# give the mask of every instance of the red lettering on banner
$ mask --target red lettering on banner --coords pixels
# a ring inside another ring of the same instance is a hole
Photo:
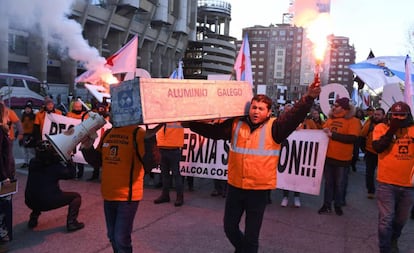
[[[218,88],[217,91],[217,95],[220,96],[242,96],[242,89],[240,88]]]

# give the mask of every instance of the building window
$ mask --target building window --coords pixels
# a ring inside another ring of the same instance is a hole
[[[9,52],[14,54],[26,56],[28,55],[27,48],[27,37],[21,35],[13,34],[9,34],[9,42],[8,46]]]
[[[257,46],[256,42],[255,44],[254,42],[252,45],[253,48],[256,48]]]

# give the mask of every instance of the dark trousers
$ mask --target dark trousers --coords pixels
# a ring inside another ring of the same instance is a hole
[[[218,193],[223,195],[224,196],[225,196],[227,188],[227,182],[226,180],[214,179],[214,188]]]
[[[259,240],[259,236],[265,209],[267,202],[269,190],[245,190],[228,185],[227,190],[227,194],[225,206],[224,223],[224,228],[226,236],[235,248],[237,253],[254,253],[258,252]],[[239,226],[243,213],[245,213],[245,228],[244,233],[241,231]]]
[[[345,167],[335,166],[331,164],[325,163],[324,174],[325,183],[324,196],[324,205],[331,208],[332,206],[332,202],[334,202],[335,207],[342,207],[344,204],[346,188],[347,181],[346,180],[349,169],[348,165]]]
[[[56,209],[68,205],[67,224],[75,222],[78,216],[81,203],[81,195],[76,192],[62,192],[64,193],[54,196],[45,197],[43,200],[30,200],[26,199],[26,204],[29,208],[33,210],[32,215],[35,216],[39,216],[42,211],[47,211]]]
[[[365,176],[366,186],[368,193],[375,193],[375,171],[377,167],[378,161],[378,155],[370,152],[368,151],[366,151],[365,159],[366,167],[366,172]]]
[[[177,149],[160,149],[161,159],[161,163],[160,165],[162,178],[163,188],[163,192],[168,193],[171,186],[172,178],[173,177],[175,182],[176,190],[177,194],[183,194],[183,179],[180,173],[179,168],[179,164],[181,157],[181,151],[178,147]],[[169,173],[172,172],[172,175]]]

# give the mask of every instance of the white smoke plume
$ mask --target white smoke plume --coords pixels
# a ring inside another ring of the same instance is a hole
[[[74,20],[67,17],[71,14],[71,6],[75,0],[7,0],[6,6],[9,14],[9,22],[18,28],[23,30],[40,32],[49,45],[57,45],[61,52],[66,51],[69,57],[75,60],[82,62],[88,70],[94,70],[103,67],[106,61],[105,58],[101,57],[97,49],[93,47],[89,46],[88,42],[83,38],[81,25]]]

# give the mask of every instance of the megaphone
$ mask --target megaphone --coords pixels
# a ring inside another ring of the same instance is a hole
[[[78,144],[86,138],[88,137],[93,139],[97,137],[96,131],[102,127],[106,124],[106,120],[102,116],[97,113],[92,112],[88,112],[89,117],[78,125],[60,134],[54,135],[45,135],[53,147],[63,160],[67,162],[71,159],[72,153]]]

